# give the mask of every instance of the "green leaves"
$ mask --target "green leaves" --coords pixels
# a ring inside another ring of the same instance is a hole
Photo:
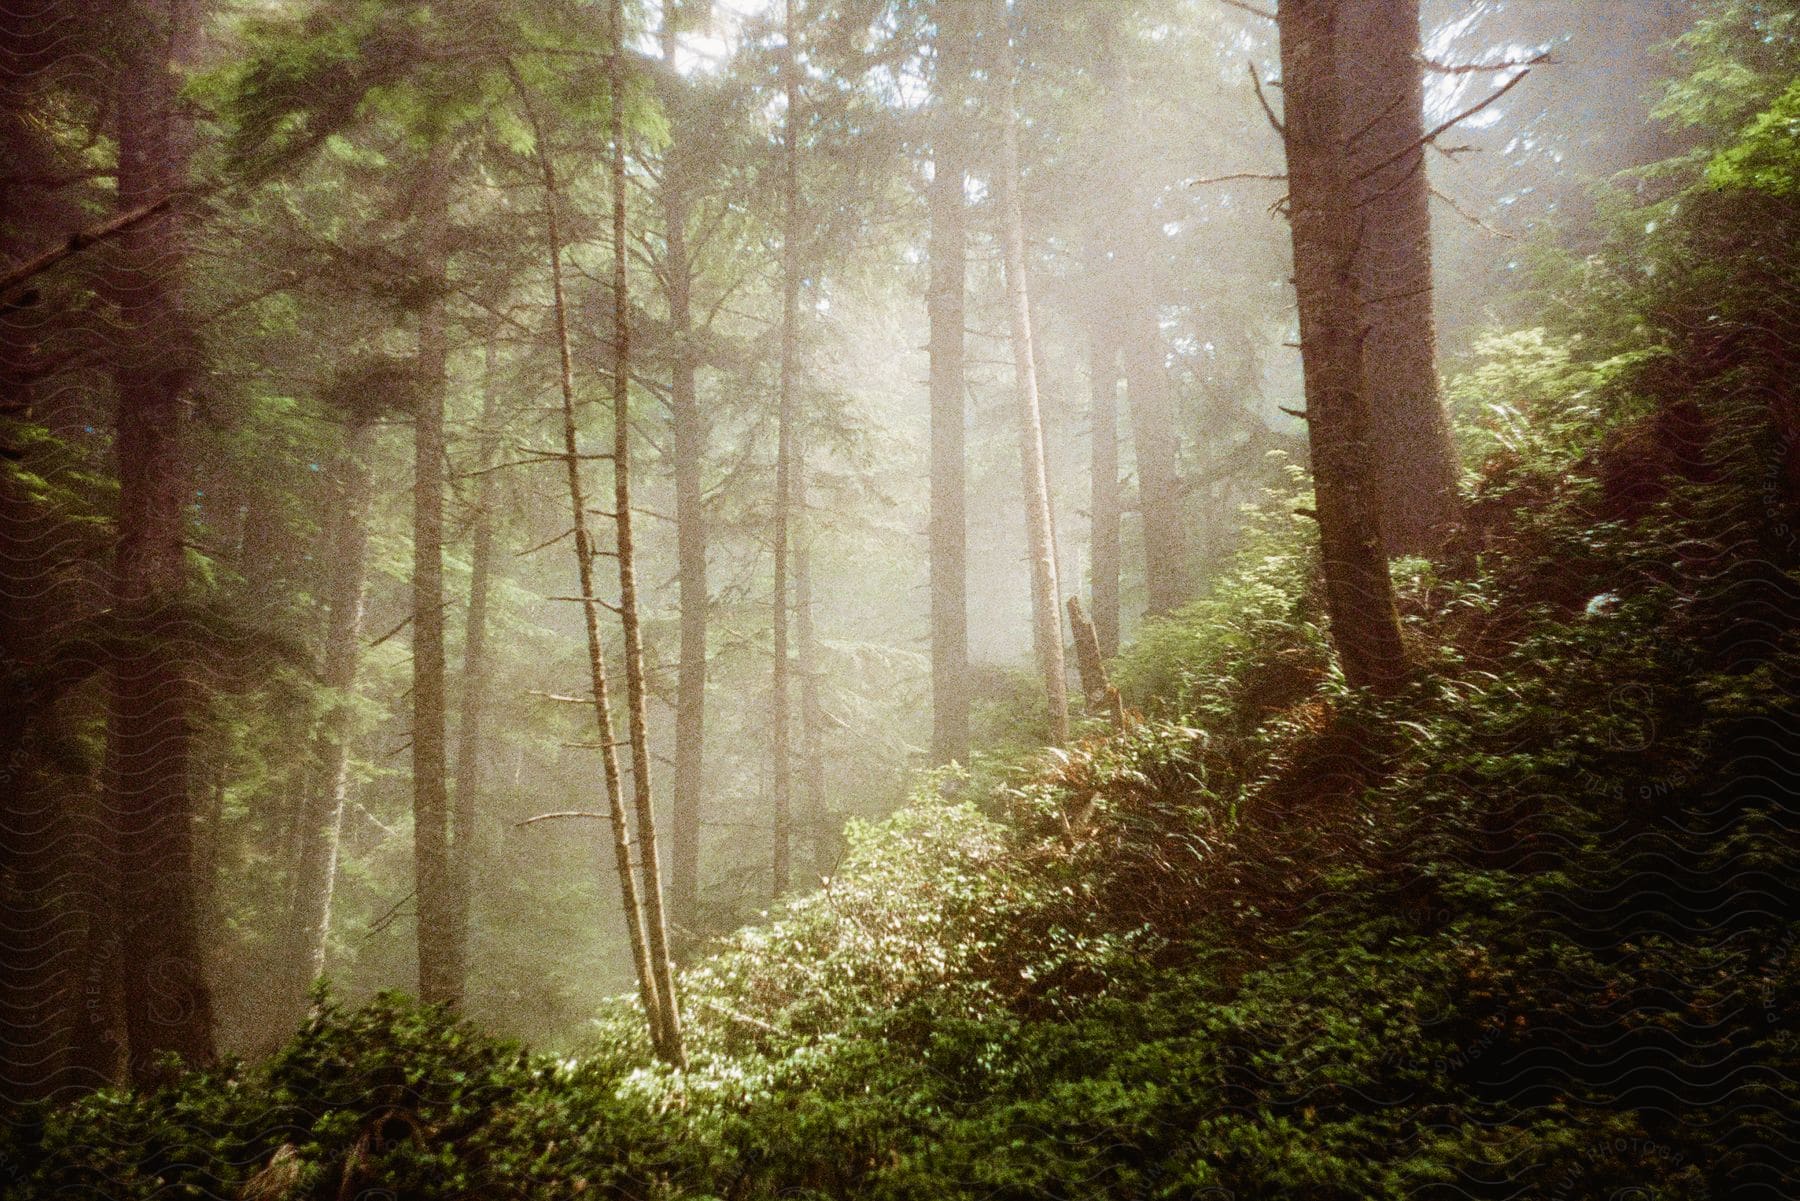
[[[1705,173],[1706,181],[1716,187],[1748,188],[1781,198],[1792,198],[1800,194],[1800,82],[1795,82],[1772,106],[1757,117],[1733,145],[1716,155],[1708,164]]]

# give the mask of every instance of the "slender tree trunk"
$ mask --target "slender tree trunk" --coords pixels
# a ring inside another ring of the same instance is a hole
[[[1348,150],[1347,115],[1338,91],[1339,55],[1354,49],[1342,41],[1338,22],[1339,0],[1284,0],[1279,10],[1292,228],[1308,423],[1329,621],[1346,679],[1353,687],[1390,688],[1404,675],[1405,661],[1371,469],[1371,422],[1362,369],[1364,321],[1359,266],[1361,217],[1352,183],[1355,169]]]
[[[967,588],[965,314],[967,251],[965,180],[967,172],[966,123],[961,109],[971,60],[959,1],[937,6],[937,110],[934,116],[934,175],[930,190],[930,276],[928,300],[930,362],[931,480],[930,557],[933,720],[932,763],[968,762],[970,754],[970,711]]]
[[[1179,439],[1173,392],[1154,303],[1141,284],[1132,291],[1123,355],[1138,472],[1147,594],[1147,613],[1157,616],[1174,610],[1187,600],[1186,537],[1182,512],[1182,485],[1178,467]]]
[[[673,782],[671,905],[674,922],[693,930],[698,924],[709,616],[708,543],[702,478],[708,438],[697,395],[691,307],[692,266],[687,246],[688,207],[685,184],[676,162],[683,149],[677,142],[660,191],[665,227],[665,263],[671,331],[675,340],[670,399],[674,461],[680,625]],[[664,0],[662,46],[665,63],[673,72],[677,48],[678,7],[674,0]]]
[[[552,289],[553,311],[559,356],[563,454],[571,511],[573,541],[588,654],[589,673],[598,749],[601,755],[614,860],[633,962],[652,1043],[660,1057],[670,1058],[658,972],[653,963],[631,846],[631,829],[618,753],[600,626],[602,602],[597,593],[593,565],[597,556],[587,518],[589,510],[580,466],[584,457],[579,444],[566,296],[561,262],[560,195],[552,157],[528,93],[516,75],[512,81],[533,128],[544,189],[546,242]]]
[[[445,303],[435,298],[421,315],[418,338],[412,581],[414,844],[417,897],[418,988],[423,1001],[455,1004],[460,998],[463,975],[456,934],[450,882],[447,768],[447,705],[443,578],[443,474],[445,458],[444,417],[448,347]],[[442,245],[447,205],[446,167],[438,151],[427,166],[421,205],[427,227],[424,271],[429,278],[443,280],[448,270]]]
[[[1344,50],[1338,57],[1346,129],[1351,132],[1351,159],[1358,177],[1354,187],[1363,234],[1358,264],[1367,333],[1363,349],[1362,386],[1369,409],[1373,442],[1384,451],[1371,470],[1388,554],[1430,553],[1441,547],[1457,517],[1457,460],[1437,374],[1429,187],[1425,159],[1419,0],[1362,0],[1344,7],[1339,18]]]
[[[830,840],[824,817],[824,720],[820,698],[821,662],[813,608],[814,580],[812,532],[803,454],[797,454],[796,511],[800,519],[794,547],[796,673],[800,684],[800,801],[804,828],[813,852],[811,860],[815,881],[830,865],[821,866],[822,849]]]
[[[186,656],[195,634],[183,621],[184,519],[189,499],[184,442],[188,384],[199,365],[195,334],[183,307],[180,279],[185,259],[183,220],[171,209],[121,235],[116,335],[121,351],[117,368],[119,501],[115,606],[137,622],[143,640],[113,668],[109,739],[114,765],[109,811],[114,816],[125,1015],[132,1080],[143,1084],[160,1078],[160,1056],[171,1051],[190,1064],[206,1064],[214,1058],[211,1001],[199,938],[190,774],[196,685]],[[118,92],[118,201],[122,212],[159,200],[185,185],[191,133],[179,111],[176,65],[191,59],[199,29],[195,0],[164,0],[139,6],[144,25],[130,41]]]
[[[343,816],[349,790],[349,766],[353,723],[351,713],[363,626],[368,533],[367,510],[374,483],[369,457],[374,437],[374,424],[353,417],[335,474],[333,528],[329,541],[328,624],[321,680],[331,692],[330,708],[324,719],[318,744],[318,790],[309,798],[303,819],[290,926],[292,957],[289,988],[295,998],[324,973]]]
[[[786,106],[783,124],[783,162],[782,337],[779,382],[779,420],[773,528],[774,568],[772,607],[773,643],[773,816],[772,891],[777,897],[789,890],[791,869],[792,775],[789,627],[789,563],[794,482],[798,299],[800,285],[796,236],[799,222],[797,125],[799,93],[794,47],[793,2],[784,0],[785,37],[781,67]]]
[[[1034,643],[1048,703],[1050,741],[1058,746],[1068,740],[1066,673],[1043,436],[1032,335],[1030,298],[1026,274],[1026,247],[1019,190],[1020,168],[1015,105],[1016,68],[1005,32],[1009,15],[1004,0],[997,5],[997,72],[1002,82],[1002,159],[997,173],[1013,356],[1018,394],[1018,427],[1031,574]]]
[[[613,0],[611,7],[612,52],[610,56],[612,225],[613,253],[613,382],[616,555],[620,584],[620,605],[627,690],[629,740],[633,759],[633,796],[637,822],[645,922],[650,960],[656,975],[665,1059],[678,1066],[686,1064],[669,941],[657,834],[648,733],[648,703],[636,576],[630,466],[630,300],[628,271],[626,153],[622,68],[624,37],[623,0]]]
[[[477,448],[471,563],[454,771],[452,864],[452,899],[455,906],[455,927],[465,971],[474,961],[470,953],[473,892],[485,844],[480,828],[486,706],[489,692],[489,608],[494,559],[496,472],[500,429],[497,345],[491,335],[485,349],[483,406]]]
[[[1096,316],[1090,338],[1091,520],[1090,545],[1093,615],[1092,619],[1101,656],[1111,658],[1119,652],[1121,620],[1121,567],[1122,553],[1118,431],[1117,348],[1105,326],[1104,317]]]

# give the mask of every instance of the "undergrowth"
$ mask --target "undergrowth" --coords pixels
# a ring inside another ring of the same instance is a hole
[[[585,1053],[565,1062],[532,1055],[395,996],[351,1012],[329,1001],[273,1060],[190,1076],[153,1095],[112,1092],[12,1116],[0,1154],[6,1198],[101,1197],[1162,1198],[1785,1197],[1800,1156],[1800,854],[1795,713],[1800,652],[1793,377],[1800,324],[1789,304],[1741,305],[1708,241],[1727,217],[1749,223],[1738,293],[1792,277],[1796,219],[1786,183],[1795,154],[1758,119],[1713,159],[1693,158],[1687,224],[1663,202],[1656,291],[1588,265],[1570,311],[1608,317],[1493,339],[1452,391],[1473,456],[1464,528],[1438,559],[1395,565],[1416,675],[1398,695],[1378,701],[1349,692],[1330,662],[1310,542],[1291,498],[1274,498],[1212,595],[1148,630],[1114,669],[1133,712],[1129,728],[924,783],[914,804],[887,822],[856,827],[835,878],[718,946],[681,981],[693,1064],[682,1074],[654,1065],[629,998],[599,1016]]]

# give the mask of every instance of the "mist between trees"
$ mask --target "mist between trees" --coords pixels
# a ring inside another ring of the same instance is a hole
[[[815,890],[835,872],[846,822],[893,811],[925,769],[1072,739],[1126,720],[1104,665],[1153,621],[1208,593],[1254,505],[1308,472],[1317,498],[1290,518],[1318,528],[1329,631],[1347,684],[1381,694],[1409,672],[1389,562],[1438,552],[1458,520],[1459,461],[1440,377],[1511,306],[1537,237],[1592,214],[1591,181],[1680,150],[1680,136],[1635,116],[1698,7],[1673,0],[1613,4],[1171,0],[608,0],[267,0],[24,0],[0,11],[0,257],[0,624],[4,646],[6,1087],[43,1096],[275,1047],[302,1017],[320,975],[350,998],[397,986],[549,1047],[577,1037],[599,997],[637,989],[659,1055],[683,1060],[676,967],[783,896]]]

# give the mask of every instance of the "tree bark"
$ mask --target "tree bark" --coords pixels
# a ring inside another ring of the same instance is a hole
[[[965,308],[967,270],[965,185],[967,170],[966,129],[961,109],[971,60],[960,0],[938,4],[936,110],[933,116],[934,174],[930,190],[929,370],[931,509],[929,537],[933,722],[932,763],[968,762],[970,755],[970,706],[967,595]]]
[[[795,450],[798,298],[800,283],[796,238],[798,226],[798,117],[799,91],[794,46],[793,2],[784,0],[784,44],[780,68],[786,105],[783,123],[782,339],[780,352],[776,481],[773,518],[774,576],[772,587],[773,846],[772,855],[772,892],[777,898],[789,890],[791,873],[792,779],[789,624],[789,574]]]
[[[296,1002],[310,984],[324,974],[343,816],[349,790],[349,766],[353,723],[351,714],[363,627],[368,534],[367,511],[374,483],[369,456],[374,438],[374,424],[353,416],[334,475],[334,527],[327,544],[329,578],[327,600],[329,615],[321,678],[331,696],[318,739],[318,790],[308,800],[302,822],[290,927],[291,962],[288,987]]]
[[[1048,736],[1053,745],[1062,745],[1068,738],[1067,686],[1042,424],[1033,346],[1023,215],[1019,193],[1020,165],[1015,105],[1016,67],[1006,32],[1009,13],[1004,0],[996,6],[997,50],[996,72],[1001,81],[1002,156],[997,175],[1011,334],[1017,392],[1017,418],[1030,563],[1034,641],[1049,712]]]
[[[626,138],[622,70],[625,42],[623,0],[613,0],[611,7],[610,99],[613,268],[613,354],[612,371],[614,426],[613,461],[617,560],[627,688],[628,734],[633,763],[633,799],[637,818],[641,881],[649,956],[655,973],[660,1007],[664,1059],[678,1067],[686,1064],[670,948],[657,834],[648,733],[648,702],[636,575],[630,468],[630,307],[627,232]]]
[[[1437,374],[1429,184],[1425,159],[1419,0],[1362,0],[1341,10],[1339,35],[1345,48],[1337,60],[1363,237],[1357,269],[1368,331],[1363,349],[1362,387],[1370,413],[1370,435],[1384,452],[1372,471],[1387,554],[1431,553],[1441,547],[1457,517],[1457,460]]]
[[[670,326],[674,341],[670,402],[674,459],[678,592],[680,619],[671,830],[671,906],[674,922],[691,930],[698,926],[704,760],[709,611],[708,542],[703,486],[707,433],[697,394],[691,299],[693,268],[687,245],[688,200],[677,160],[682,153],[679,129],[660,191],[665,230],[664,276],[667,282]],[[677,49],[678,7],[674,0],[663,0],[662,52],[666,67],[673,73]]]
[[[1358,209],[1345,106],[1341,102],[1339,56],[1355,49],[1342,38],[1339,0],[1284,0],[1279,10],[1291,218],[1307,412],[1328,618],[1346,679],[1351,686],[1385,690],[1400,682],[1406,667],[1371,467],[1373,430],[1362,368],[1364,322],[1359,263],[1362,219]]]
[[[173,208],[133,225],[119,236],[121,269],[116,280],[119,510],[114,604],[137,625],[139,641],[113,666],[108,734],[114,769],[107,809],[114,815],[124,1004],[131,1077],[146,1085],[161,1078],[160,1058],[171,1051],[187,1064],[208,1064],[214,1057],[211,1000],[199,938],[190,772],[196,687],[189,659],[196,634],[183,619],[185,514],[189,497],[184,442],[190,380],[198,368],[196,336],[183,304],[184,221]],[[128,213],[177,192],[186,184],[192,130],[179,110],[177,65],[191,60],[199,31],[195,0],[162,0],[138,6],[142,21],[120,70],[118,95],[118,209]]]
[[[477,445],[471,562],[454,772],[451,860],[451,893],[461,961],[466,967],[474,961],[470,953],[473,892],[486,843],[480,830],[486,711],[490,686],[488,642],[489,610],[494,559],[496,471],[500,430],[497,345],[490,335],[484,357],[484,399]]]
[[[463,977],[451,895],[447,771],[447,706],[443,576],[443,472],[445,457],[444,418],[448,348],[445,302],[435,297],[420,315],[416,371],[412,600],[414,853],[417,890],[417,967],[420,998],[429,1003],[458,1003]],[[420,205],[425,225],[424,275],[441,283],[448,272],[442,243],[448,199],[446,168],[438,151],[427,162]]]

